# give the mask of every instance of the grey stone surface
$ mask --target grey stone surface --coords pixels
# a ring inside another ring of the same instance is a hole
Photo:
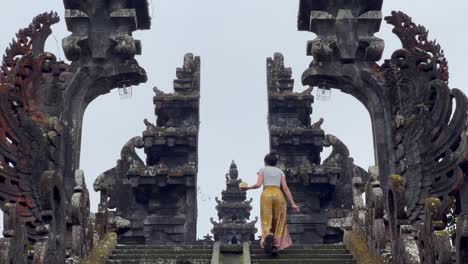
[[[163,93],[156,88],[154,100],[157,123],[153,124],[147,120],[143,121],[147,127],[142,136],[131,139],[123,148],[117,166],[105,172],[96,179],[94,186],[95,190],[101,192],[102,198],[101,203],[102,213],[105,219],[107,209],[116,208],[116,215],[130,221],[130,228],[119,233],[119,239],[120,243],[141,244],[196,244],[197,201],[196,194],[198,151],[199,106],[200,92],[200,58],[187,53],[184,58],[183,68],[178,68],[176,72],[177,79],[174,80],[174,94]],[[136,149],[144,149],[147,158],[145,163],[136,153]]]
[[[0,238],[0,263],[11,263],[26,264],[28,256],[27,247],[28,244],[27,239],[26,226],[21,221],[19,212],[16,204],[4,204],[4,220],[3,218],[4,225],[3,238]]]
[[[356,171],[362,170],[355,166],[344,143],[332,135],[326,135],[320,126],[325,120],[320,120],[312,125],[310,117],[314,100],[311,88],[301,92],[293,92],[294,82],[291,68],[285,67],[283,54],[276,53],[273,58],[267,58],[267,74],[269,113],[270,149],[279,152],[279,166],[285,173],[287,181],[296,202],[302,210],[300,214],[288,214],[288,227],[295,244],[311,244],[334,243],[342,241],[343,229],[351,228],[349,219],[353,203],[352,196],[352,179]],[[321,153],[325,147],[332,147],[331,153],[326,159],[322,160]]]
[[[461,92],[448,86],[448,64],[440,45],[428,39],[428,31],[422,26],[416,25],[409,16],[401,12],[393,12],[391,16],[385,18],[387,23],[394,26],[393,32],[402,40],[402,49],[395,51],[392,56],[381,65],[374,63],[381,58],[384,42],[373,35],[380,29],[382,1],[333,1],[305,0],[300,2],[298,26],[299,30],[315,32],[318,36],[308,44],[307,54],[313,56],[313,61],[302,77],[303,84],[324,89],[338,89],[357,98],[368,110],[372,121],[379,182],[375,177],[369,181],[358,177],[354,179],[355,208],[353,214],[355,229],[362,229],[366,234],[369,246],[377,255],[391,242],[394,263],[436,263],[450,263],[450,248],[447,242],[448,237],[444,230],[446,222],[440,215],[446,215],[451,205],[451,195],[464,196],[461,182],[463,178],[463,163],[466,158],[466,126],[468,101]],[[358,196],[366,184],[366,208]],[[429,200],[438,205],[433,207],[427,205]]]
[[[383,255],[391,250],[394,263],[450,263],[452,250],[446,229],[448,211],[452,209],[458,217],[455,251],[458,264],[467,260],[468,193],[464,178],[468,171],[466,127],[468,100],[461,91],[449,87],[448,63],[440,46],[428,38],[428,31],[402,12],[395,12],[385,19],[402,42],[402,47],[381,65],[377,64],[383,53],[384,41],[374,35],[380,30],[382,0],[331,1],[321,0],[300,0],[298,30],[316,33],[316,38],[307,44],[307,54],[314,58],[302,77],[302,83],[310,88],[298,93],[293,91],[294,81],[281,53],[267,60],[270,148],[280,153],[280,162],[303,213],[289,216],[289,226],[296,244],[340,242],[343,229],[351,228],[363,232],[372,253]],[[57,60],[53,54],[44,51],[46,39],[52,33],[51,26],[60,20],[56,13],[38,15],[28,27],[20,31],[5,53],[0,71],[0,205],[5,214],[5,238],[0,240],[1,261],[24,263],[26,255],[32,263],[75,263],[88,254],[98,240],[110,231],[116,231],[122,241],[137,244],[213,244],[212,238],[196,241],[197,205],[196,201],[200,83],[200,60],[188,53],[174,83],[174,94],[167,94],[157,89],[154,101],[157,119],[155,124],[145,120],[146,129],[142,136],[131,139],[123,148],[117,166],[101,175],[93,185],[101,194],[101,204],[94,220],[89,211],[89,195],[79,163],[83,114],[93,100],[117,87],[123,88],[145,82],[146,74],[133,57],[141,53],[141,42],[133,38],[133,32],[151,27],[147,0],[98,0],[92,1],[64,0],[66,25],[71,34],[61,42],[69,64]],[[366,107],[371,118],[378,171],[367,173],[355,165],[344,143],[320,129],[323,119],[312,125],[310,116],[314,99],[310,92],[317,87],[321,89],[338,89],[355,97]],[[249,240],[254,227],[244,220],[249,216],[245,195],[232,189],[239,185],[237,175],[232,174],[218,207],[220,222],[215,225],[215,239],[229,243]],[[280,259],[276,263],[312,263],[311,252],[301,252],[296,259]],[[209,263],[204,252],[202,259],[190,260],[186,256],[158,259],[164,263],[194,262]],[[322,160],[321,153],[325,147],[333,147],[330,157]],[[138,262],[127,255],[110,263]],[[147,157],[145,162],[138,157],[135,149],[144,149]],[[333,258],[328,263],[342,263]],[[257,259],[258,264],[270,260]],[[186,245],[185,250],[196,250]]]
[[[51,32],[51,26],[59,21],[57,13],[45,13],[36,17],[28,27],[19,31],[16,39],[10,45],[6,51],[0,71],[1,123],[2,142],[0,149],[0,158],[2,162],[0,169],[0,207],[4,208],[4,202],[14,203],[18,207],[20,220],[27,225],[27,247],[35,249],[31,253],[31,258],[34,263],[59,263],[72,262],[87,255],[93,246],[93,230],[89,215],[89,194],[80,171],[75,176],[75,172],[79,167],[82,122],[84,111],[91,101],[123,83],[138,84],[146,80],[145,74],[133,57],[136,52],[130,51],[135,45],[128,41],[137,28],[129,26],[132,19],[118,19],[111,23],[103,17],[113,17],[110,13],[127,8],[139,1],[112,3],[104,1],[65,1],[67,27],[73,34],[62,42],[68,58],[73,61],[70,65],[57,59],[53,54],[44,51],[45,43]],[[138,20],[143,26],[137,29],[149,28],[149,17],[144,15],[148,8],[147,3],[140,1],[133,15],[133,20]]]

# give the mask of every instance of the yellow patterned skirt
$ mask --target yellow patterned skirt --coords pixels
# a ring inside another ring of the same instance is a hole
[[[261,221],[262,235],[261,244],[263,247],[263,241],[269,234],[273,234],[275,238],[274,245],[280,250],[284,249],[291,246],[292,242],[287,226],[287,206],[285,198],[279,186],[265,186],[261,196]]]

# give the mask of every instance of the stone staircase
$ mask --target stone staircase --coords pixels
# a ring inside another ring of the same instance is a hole
[[[212,251],[212,246],[167,246],[145,245],[122,245],[118,244],[114,250],[106,263],[109,264],[184,264],[188,263],[193,264],[207,264],[211,263]]]
[[[298,246],[294,246],[283,251],[281,251],[278,257],[274,258],[264,253],[263,249],[259,245],[254,245],[250,248],[251,258],[251,264],[261,264],[265,263],[270,264],[332,264],[355,264],[356,262],[351,254],[344,245],[318,245]]]

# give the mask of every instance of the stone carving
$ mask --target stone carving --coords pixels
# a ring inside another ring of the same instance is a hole
[[[384,41],[373,35],[381,28],[383,0],[338,1],[334,0],[300,0],[298,30],[315,32],[317,37],[308,43],[307,52],[314,59],[302,77],[302,83],[309,87],[303,92],[295,92],[291,69],[284,66],[284,57],[278,53],[267,60],[270,148],[280,154],[280,167],[284,170],[302,212],[298,215],[290,215],[288,220],[292,236],[297,244],[333,243],[342,241],[343,230],[354,229],[363,233],[372,252],[383,256],[391,247],[393,263],[451,263],[452,251],[446,227],[446,215],[455,198],[455,212],[458,216],[455,250],[458,264],[468,262],[468,187],[465,182],[468,173],[467,122],[468,99],[460,90],[449,88],[448,63],[440,46],[428,38],[428,31],[402,12],[394,12],[385,19],[402,42],[402,47],[381,65],[377,64],[383,55]],[[200,59],[190,54],[185,55],[183,67],[177,69],[173,94],[165,93],[155,88],[156,124],[144,120],[146,128],[142,136],[131,139],[123,148],[117,166],[103,173],[93,185],[102,194],[94,225],[89,209],[89,195],[79,163],[83,114],[91,101],[113,89],[137,85],[147,80],[146,74],[134,58],[141,53],[141,43],[133,38],[133,31],[150,28],[150,20],[147,0],[98,0],[92,1],[64,0],[66,25],[71,34],[62,41],[65,55],[71,64],[63,62],[44,50],[45,42],[59,18],[54,12],[38,15],[27,28],[20,30],[6,51],[0,70],[0,207],[5,213],[5,237],[0,240],[0,258],[2,263],[76,263],[87,256],[96,242],[94,229],[101,239],[110,231],[118,233],[120,242],[142,244],[196,244],[197,196],[196,198],[200,87]],[[355,165],[345,144],[322,130],[323,119],[312,125],[311,118],[313,98],[311,93],[315,87],[340,90],[353,96],[365,105],[371,117],[377,166],[368,173]],[[256,221],[247,223],[251,208],[240,189],[237,168],[233,164],[227,179],[227,189],[218,205],[220,223],[213,221],[215,240],[233,244],[252,240]],[[322,161],[321,153],[325,147],[333,147],[331,155]],[[146,154],[145,162],[138,156],[137,149],[143,149]],[[211,237],[206,237],[197,243],[212,245]]]
[[[384,45],[382,41],[372,35],[380,29],[382,0],[348,2],[301,0],[299,20],[299,30],[313,31],[318,37],[309,44],[308,53],[315,59],[304,73],[302,80],[304,85],[323,87],[328,89],[335,88],[350,94],[362,102],[369,111],[373,126],[376,156],[382,194],[370,198],[372,211],[356,209],[355,215],[358,219],[382,217],[382,199],[388,221],[388,233],[391,238],[393,258],[394,263],[435,263],[447,263],[450,249],[435,235],[442,232],[442,226],[432,224],[438,216],[433,212],[434,208],[424,209],[426,199],[439,199],[443,207],[436,210],[445,211],[450,197],[460,190],[464,175],[460,164],[464,161],[467,149],[465,136],[468,101],[461,91],[448,88],[448,64],[441,48],[437,43],[428,39],[428,30],[412,22],[411,18],[402,12],[394,12],[384,20],[395,27],[393,31],[401,40],[403,48],[397,51],[381,65],[374,63],[380,59]],[[369,241],[382,236],[383,226],[380,222],[378,232],[366,233]],[[384,244],[379,238],[378,243],[371,246],[377,254]]]
[[[20,217],[18,208],[16,204],[8,203],[4,205],[4,222],[3,238],[0,238],[0,263],[11,263],[26,264],[28,256],[27,245],[28,247],[26,228],[25,224],[21,222],[21,217]]]
[[[357,168],[350,157],[347,147],[337,138],[331,135],[326,135],[321,126],[323,119],[311,125],[312,104],[315,98],[311,95],[312,89],[308,89],[300,93],[293,92],[294,82],[291,69],[285,67],[283,55],[276,53],[273,58],[267,59],[269,113],[270,148],[279,152],[279,166],[284,170],[291,190],[301,210],[301,214],[288,214],[289,230],[295,243],[302,244],[336,243],[342,241],[343,229],[351,229],[352,189],[352,179]],[[324,147],[333,147],[332,154],[322,162],[320,154]]]
[[[255,225],[258,220],[258,216],[254,221],[247,222],[250,216],[252,198],[248,202],[246,199],[246,192],[240,190],[240,184],[242,180],[238,178],[238,173],[237,166],[233,160],[228,174],[226,174],[226,190],[222,191],[222,200],[216,199],[217,204],[216,208],[218,212],[219,223],[215,221],[211,217],[211,221],[214,226],[213,231],[215,241],[218,241],[225,245],[234,244],[241,244],[245,242],[250,242],[255,240],[255,234],[257,231]]]
[[[334,61],[350,62],[359,61],[367,61],[372,62],[380,60],[384,49],[384,41],[373,35],[379,31],[382,17],[381,11],[383,0],[360,0],[352,2],[342,2],[335,0],[330,1],[326,0],[301,0],[299,9],[298,28],[301,31],[310,31],[317,34],[317,38],[308,42],[307,54],[315,57],[316,62],[321,61],[333,62]]]
[[[105,233],[107,222],[107,208],[116,209],[116,215],[130,221],[129,231],[119,234],[119,241],[123,243],[164,244],[196,244],[197,199],[196,194],[197,157],[199,117],[200,81],[200,59],[188,53],[184,58],[184,66],[177,69],[177,78],[174,82],[174,94],[167,94],[155,88],[156,95],[154,99],[157,120],[155,125],[145,120],[146,129],[143,133],[143,137],[136,137],[130,140],[123,148],[121,152],[121,159],[117,162],[117,166],[107,171],[98,177],[94,185],[95,190],[101,192],[101,200],[99,212],[100,233]],[[136,152],[136,148],[144,149],[147,157],[146,162],[142,161]]]
[[[65,133],[64,138],[65,142],[71,142],[75,144],[65,144],[64,152],[71,156],[65,160],[64,167],[70,169],[65,175],[64,181],[68,192],[72,193],[74,187],[73,176],[79,164],[79,159],[83,113],[90,102],[99,96],[110,92],[113,88],[137,85],[147,81],[146,73],[138,64],[133,56],[141,54],[141,43],[132,37],[133,31],[148,29],[151,25],[147,0],[135,0],[129,1],[117,0],[107,1],[103,0],[89,1],[64,0],[66,25],[71,34],[63,40],[62,44],[66,57],[72,62],[70,66],[73,70],[74,74],[73,78],[67,89],[67,94],[63,99],[63,105],[68,107],[63,112],[64,119],[74,127],[69,128],[70,133]]]
[[[391,16],[386,18],[387,22],[395,26],[394,32],[402,41],[404,48],[393,53],[391,60],[387,60],[382,67],[385,75],[388,89],[396,89],[395,93],[389,93],[388,99],[393,106],[392,115],[396,121],[392,122],[392,133],[395,145],[396,171],[400,175],[392,179],[389,188],[389,215],[391,223],[391,232],[396,240],[394,254],[405,247],[403,243],[399,243],[398,232],[399,225],[425,223],[419,226],[420,240],[427,243],[420,243],[421,263],[435,263],[435,254],[442,263],[448,262],[452,250],[441,242],[435,242],[431,232],[443,233],[443,226],[433,226],[433,218],[441,217],[435,214],[434,210],[446,212],[450,199],[449,194],[457,191],[464,177],[463,172],[459,165],[465,160],[466,146],[466,139],[465,135],[468,105],[468,100],[462,92],[456,89],[451,90],[448,86],[448,69],[447,62],[439,45],[428,39],[428,32],[423,26],[416,26],[407,15],[400,12],[394,12]],[[424,210],[424,201],[431,197],[442,200],[444,207],[435,209],[435,205]]]
[[[67,222],[67,226],[72,226],[67,229],[72,229],[67,232],[67,239],[65,240],[72,245],[67,245],[71,250],[71,257],[69,257],[69,262],[74,261],[73,263],[79,263],[79,260],[83,259],[93,250],[94,234],[94,227],[90,215],[90,199],[88,190],[85,182],[84,171],[78,170],[75,174],[75,182],[77,183],[74,193],[71,198],[71,212]]]
[[[71,65],[58,61],[54,55],[44,51],[45,41],[52,32],[50,27],[60,21],[56,13],[45,13],[36,17],[28,27],[19,31],[4,56],[0,74],[0,209],[5,210],[4,204],[15,204],[21,222],[25,223],[28,248],[35,248],[31,252],[32,263],[72,263],[87,255],[92,247],[92,229],[89,217],[89,197],[82,177],[75,177],[75,171],[79,166],[79,160],[82,118],[87,105],[98,96],[106,93],[123,83],[137,84],[146,80],[146,76],[133,57],[133,53],[120,52],[125,49],[117,39],[107,48],[106,57],[89,55],[94,52],[90,46],[101,43],[107,37],[118,35],[126,42],[136,28],[127,26],[132,19],[117,19],[119,23],[107,24],[107,20],[92,18],[83,23],[86,19],[84,13],[101,16],[105,13],[118,11],[122,8],[131,11],[128,5],[134,5],[138,0],[129,4],[122,1],[111,3],[105,1],[64,1],[66,8],[83,12],[66,12],[68,28],[82,39],[73,44],[81,48],[80,54],[69,57],[73,62]],[[146,2],[140,1],[134,19],[149,26],[149,17],[144,15],[148,7]],[[69,55],[67,44],[71,43],[67,38],[64,42],[65,53]],[[100,35],[97,28],[106,33]],[[99,15],[92,10],[99,10]]]
[[[214,237],[209,234],[206,235],[202,238],[204,239],[198,239],[197,244],[198,245],[209,246],[213,246],[215,242],[213,239],[213,238]]]
[[[456,257],[457,263],[463,263],[468,262],[468,199],[468,184],[466,184],[467,180],[468,170],[468,159],[464,159],[466,160],[460,165],[465,175],[464,182],[458,193],[455,194],[456,200],[456,213],[458,213],[457,221],[456,226],[456,237],[455,241]]]
[[[443,219],[448,213],[448,206],[443,204],[438,198],[427,198],[425,205],[425,221],[420,225],[418,237],[420,241],[418,243],[421,263],[452,263],[451,239],[449,233],[445,230],[446,226],[443,221]],[[448,204],[452,204],[449,201]]]

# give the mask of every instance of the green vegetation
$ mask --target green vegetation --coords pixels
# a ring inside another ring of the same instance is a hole
[[[357,264],[383,264],[387,263],[383,258],[375,256],[370,250],[367,245],[364,236],[358,232],[354,231],[349,231],[345,236],[345,243],[348,248],[354,256]]]
[[[114,249],[117,243],[117,234],[115,233],[109,233],[101,240],[97,246],[86,260],[82,261],[81,264],[104,264]]]

